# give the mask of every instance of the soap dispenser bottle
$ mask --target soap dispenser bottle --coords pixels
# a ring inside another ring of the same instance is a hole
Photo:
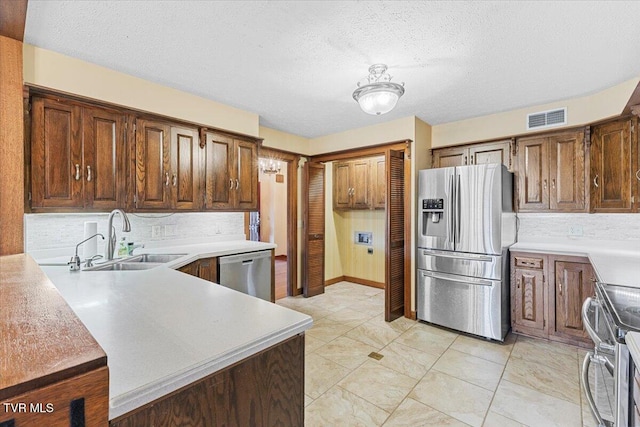
[[[126,256],[128,255],[128,251],[126,239],[123,235],[119,243],[117,254],[119,257]]]

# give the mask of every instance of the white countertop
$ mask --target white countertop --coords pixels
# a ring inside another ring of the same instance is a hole
[[[510,251],[515,251],[562,254],[588,257],[600,281],[611,284],[640,287],[640,241],[613,241],[578,239],[568,239],[547,239],[520,241],[510,247]]]
[[[183,257],[160,267],[141,271],[94,271],[70,272],[67,266],[41,266],[44,271],[107,354],[110,377],[110,403],[109,418],[112,419],[306,330],[312,325],[312,319],[308,316],[174,270],[197,259],[272,248],[276,245],[256,242],[236,241],[145,249],[144,252],[169,253],[189,253]]]

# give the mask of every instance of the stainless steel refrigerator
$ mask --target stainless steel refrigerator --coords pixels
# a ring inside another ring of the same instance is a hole
[[[418,319],[483,337],[503,341],[509,329],[509,268],[508,247],[516,241],[516,225],[512,205],[512,189],[513,175],[501,164],[477,165],[431,169],[419,171],[418,222],[416,264],[416,302]]]

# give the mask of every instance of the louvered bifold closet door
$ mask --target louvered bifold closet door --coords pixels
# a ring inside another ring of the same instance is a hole
[[[385,321],[391,321],[404,315],[405,265],[405,224],[404,219],[405,187],[404,152],[391,150],[388,157],[387,178],[387,223],[387,234],[386,249],[387,253],[385,303]]]
[[[305,163],[304,168],[303,201],[304,233],[302,276],[303,280],[303,292],[305,297],[309,297],[324,293],[324,267],[325,245],[325,182],[324,165],[319,163]]]

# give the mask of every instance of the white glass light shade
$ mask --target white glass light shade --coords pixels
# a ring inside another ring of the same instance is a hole
[[[362,94],[357,101],[364,112],[373,115],[379,115],[387,113],[395,107],[399,98],[397,93],[382,89],[384,90],[373,90],[367,93]]]

